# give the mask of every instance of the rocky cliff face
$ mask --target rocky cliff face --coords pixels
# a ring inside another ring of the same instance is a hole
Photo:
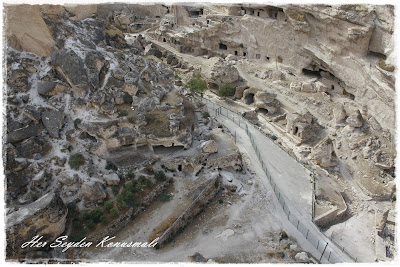
[[[16,257],[39,248],[31,246],[20,247],[26,242],[30,242],[35,236],[43,237],[40,242],[47,242],[48,245],[64,232],[65,228],[66,218],[68,210],[60,197],[54,193],[48,193],[33,203],[26,205],[15,211],[7,215],[7,228],[6,232],[7,244],[6,253],[7,257]]]
[[[259,8],[248,8],[254,13],[237,14],[216,19],[211,15],[203,16],[193,30],[177,35],[166,32],[164,36],[177,40],[171,43],[181,50],[195,50],[202,49],[204,54],[235,55],[266,62],[275,62],[283,68],[285,73],[300,75],[304,73],[308,74],[323,75],[323,83],[329,87],[333,86],[340,92],[351,96],[356,103],[365,103],[369,114],[380,121],[384,127],[394,134],[394,104],[393,100],[394,86],[394,75],[390,66],[393,62],[393,7],[389,6],[350,5],[336,6],[323,5],[317,6],[306,5],[296,6],[290,5],[279,7],[264,6]],[[288,81],[293,80],[294,76],[288,76]],[[205,24],[201,24],[206,20],[213,21]],[[273,17],[274,9],[277,15]]]
[[[7,248],[7,255],[20,257],[29,250],[19,250],[21,243],[29,240],[35,235],[43,235],[51,241],[64,231],[67,210],[65,204],[79,202],[82,208],[89,208],[110,198],[110,189],[120,183],[115,167],[104,170],[106,166],[132,167],[143,163],[147,156],[135,152],[137,148],[170,147],[189,147],[192,143],[192,134],[196,125],[193,105],[182,96],[176,86],[173,71],[154,56],[145,55],[147,42],[139,37],[132,47],[128,45],[120,29],[122,18],[116,24],[117,19],[107,13],[104,6],[85,6],[80,9],[75,6],[22,6],[6,6],[7,70],[7,119],[6,140],[7,160],[5,165],[7,186],[6,199],[9,212],[7,240],[11,240]],[[73,155],[77,155],[78,164],[74,166]]]

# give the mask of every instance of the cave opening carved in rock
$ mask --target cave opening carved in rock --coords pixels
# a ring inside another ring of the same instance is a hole
[[[252,93],[248,93],[245,97],[245,103],[248,105],[250,105],[254,103],[254,94]]]

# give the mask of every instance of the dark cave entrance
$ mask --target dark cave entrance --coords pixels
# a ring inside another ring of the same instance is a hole
[[[302,71],[303,74],[307,76],[312,77],[321,78],[321,75],[319,71],[314,71],[307,69],[303,68]]]
[[[227,50],[227,45],[223,44],[224,43],[219,43],[219,49],[222,50]]]
[[[266,115],[269,113],[268,109],[263,108],[259,108],[258,111],[260,113]]]
[[[294,129],[293,135],[297,135],[298,133],[299,128],[296,126]]]
[[[250,104],[254,103],[254,94],[252,93],[248,93],[245,97],[245,103],[248,105],[252,105]]]

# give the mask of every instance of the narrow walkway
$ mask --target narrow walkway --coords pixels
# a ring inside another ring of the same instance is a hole
[[[236,134],[237,145],[242,153],[246,153],[252,159],[252,163],[256,166],[257,174],[262,180],[268,190],[267,194],[271,194],[271,185],[268,178],[265,174],[264,169],[267,168],[282,193],[281,199],[285,204],[282,210],[282,203],[278,199],[274,198],[281,206],[279,210],[281,213],[279,217],[285,227],[297,240],[301,245],[315,257],[319,259],[326,244],[328,244],[321,261],[322,263],[353,262],[353,260],[346,255],[338,248],[322,233],[318,229],[311,220],[311,184],[309,179],[309,175],[302,165],[289,156],[275,144],[264,136],[251,125],[248,125],[239,115],[229,112],[225,109],[216,114],[213,106],[218,110],[218,104],[207,102],[211,114],[216,115],[218,121],[226,126],[232,134]],[[246,124],[254,143],[259,149],[255,150],[246,131],[240,127],[246,128]],[[263,160],[268,166],[262,166],[256,155],[259,154]],[[239,119],[242,123],[238,128]]]
[[[203,120],[202,114],[200,110],[197,108],[195,108],[195,115],[197,120],[198,126],[200,130],[203,130],[205,126]]]

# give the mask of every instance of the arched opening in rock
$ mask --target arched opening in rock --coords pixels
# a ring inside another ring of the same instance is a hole
[[[227,45],[223,44],[224,43],[219,43],[219,49],[222,50],[227,50]]]
[[[180,173],[182,170],[182,165],[178,165],[178,168],[177,168]]]
[[[270,57],[269,56],[265,56],[265,60],[268,61],[270,60]]]
[[[368,52],[367,56],[372,57],[373,57],[386,60],[387,58],[387,56],[381,53],[374,52],[372,51],[368,51]]]
[[[218,90],[219,87],[218,84],[210,82],[208,84],[208,88],[211,90]]]
[[[248,105],[252,105],[250,104],[254,103],[254,94],[252,93],[248,93],[245,97],[245,103]]]
[[[238,51],[235,51],[235,56],[239,55],[238,54]]]
[[[246,52],[243,52],[243,53],[244,58],[247,54]]]
[[[202,15],[203,15],[203,9],[198,9],[200,10],[193,10],[189,11],[189,16],[193,18],[196,18]]]
[[[266,115],[269,113],[268,109],[263,108],[259,108],[258,111],[260,113]]]
[[[166,38],[164,36],[163,41],[164,42],[166,42]]]
[[[335,89],[334,85],[331,85],[331,90],[334,90]]]
[[[314,71],[307,69],[303,68],[302,71],[303,74],[307,76],[312,77],[321,78],[321,75],[319,71]]]

